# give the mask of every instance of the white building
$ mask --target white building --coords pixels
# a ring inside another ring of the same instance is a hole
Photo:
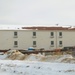
[[[28,49],[30,47],[39,48],[37,49],[43,48],[47,50],[52,50],[58,48],[62,48],[66,46],[75,46],[75,28],[73,28],[67,27],[69,28],[65,27],[24,27],[21,29],[1,29],[0,32],[0,50],[11,49]]]

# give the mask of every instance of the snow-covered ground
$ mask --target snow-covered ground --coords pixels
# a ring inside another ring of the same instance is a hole
[[[14,50],[15,51],[10,51],[3,55],[0,55],[0,75],[75,75],[75,58],[74,58],[70,55],[54,55],[44,56],[40,54],[23,55],[23,54],[19,52]]]
[[[0,60],[0,74],[3,75],[75,75],[75,64],[63,63],[57,63],[43,62],[29,61],[25,61],[13,60],[15,61],[9,60]]]

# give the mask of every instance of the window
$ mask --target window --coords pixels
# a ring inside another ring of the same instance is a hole
[[[51,38],[55,37],[54,36],[54,33],[52,31],[51,33]]]
[[[14,37],[17,38],[18,33],[16,32],[14,32]]]
[[[51,41],[51,46],[54,46],[54,41]]]
[[[59,32],[59,37],[62,37],[62,32]]]
[[[33,45],[36,45],[36,41],[33,41]]]
[[[59,46],[62,46],[62,41],[59,41]]]
[[[36,32],[33,32],[33,36],[36,36]]]
[[[14,41],[14,47],[17,47],[18,45],[18,41]]]
[[[36,47],[36,41],[33,41],[33,47]]]

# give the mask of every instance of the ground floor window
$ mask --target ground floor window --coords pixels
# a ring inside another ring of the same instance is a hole
[[[33,41],[33,47],[36,47],[36,41]]]
[[[59,46],[62,46],[62,41],[59,41]]]
[[[14,47],[18,47],[18,41],[14,41]]]
[[[54,41],[51,41],[51,46],[54,46]]]

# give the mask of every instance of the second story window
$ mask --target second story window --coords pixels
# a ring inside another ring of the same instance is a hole
[[[51,32],[50,35],[51,38],[55,37],[54,36],[54,32]]]
[[[33,32],[33,36],[36,36],[36,32]]]
[[[33,32],[33,37],[36,37],[36,32]]]
[[[62,32],[59,32],[59,37],[62,37]]]
[[[17,38],[18,37],[18,33],[16,32],[14,32],[14,37]]]

